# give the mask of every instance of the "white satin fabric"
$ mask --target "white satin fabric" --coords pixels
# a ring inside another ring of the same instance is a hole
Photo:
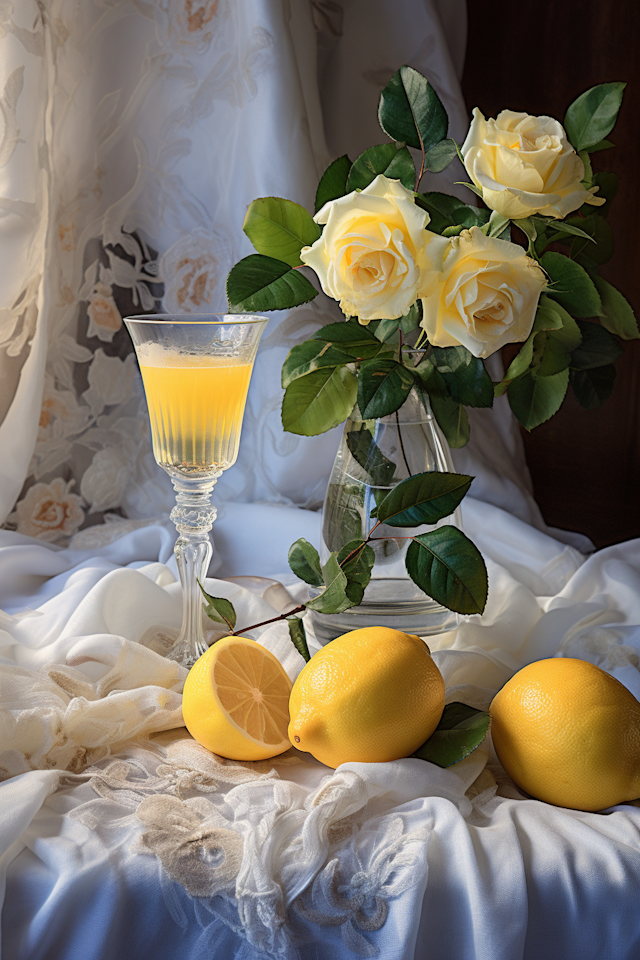
[[[218,759],[192,741],[180,723],[183,670],[154,651],[162,651],[179,629],[180,602],[169,527],[148,526],[93,550],[61,550],[8,532],[0,533],[0,891],[6,887],[0,929],[3,958],[33,960],[107,958],[125,949],[140,959],[284,957],[292,960],[383,956],[385,960],[635,960],[640,950],[640,920],[635,909],[640,864],[640,812],[633,803],[594,815],[553,807],[525,797],[509,782],[491,750],[490,739],[464,762],[446,770],[410,759],[383,765],[345,764],[334,772],[294,749],[276,760],[241,764]],[[498,508],[467,498],[464,505],[464,527],[485,553],[490,576],[490,600],[483,618],[470,617],[456,631],[429,641],[447,685],[447,698],[486,708],[495,692],[523,664],[555,654],[592,660],[640,696],[640,544],[634,541],[585,557]],[[247,556],[236,580],[208,580],[207,589],[233,599],[240,625],[254,623],[287,609],[304,594],[304,585],[248,576],[256,568]],[[278,518],[256,527],[253,547],[268,573],[269,549],[279,558],[290,541],[281,510],[263,504],[264,517],[274,510]],[[259,631],[259,640],[281,659],[293,678],[303,664],[281,623]],[[318,541],[319,515],[301,511],[299,521],[308,539]]]

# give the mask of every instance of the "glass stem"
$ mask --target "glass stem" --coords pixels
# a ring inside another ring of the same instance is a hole
[[[213,550],[209,534],[217,514],[216,508],[209,503],[213,487],[221,472],[204,480],[172,478],[176,494],[176,505],[170,514],[179,534],[174,549],[183,593],[183,621],[179,636],[167,656],[187,667],[191,667],[208,648],[204,638],[202,623],[202,611],[203,599],[198,583],[203,581],[207,573]]]

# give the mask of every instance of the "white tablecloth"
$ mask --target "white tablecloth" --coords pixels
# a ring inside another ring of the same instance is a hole
[[[335,772],[294,750],[273,761],[245,765],[219,760],[194,743],[181,725],[180,702],[184,671],[157,654],[179,627],[180,611],[170,527],[152,525],[132,531],[109,545],[62,550],[4,531],[0,538],[0,740],[0,873],[2,957],[6,960],[100,960],[122,955],[142,960],[281,957],[311,960],[380,956],[386,960],[632,960],[640,956],[640,810],[630,803],[596,814],[563,810],[523,797],[506,778],[487,742],[468,759],[446,771],[414,758],[383,765],[345,764]],[[585,556],[493,506],[466,498],[464,528],[483,550],[490,570],[490,598],[486,613],[430,643],[447,685],[447,697],[485,708],[504,681],[526,662],[556,654],[582,657],[603,666],[640,697],[640,545],[637,540]],[[288,584],[289,594],[273,580],[208,581],[209,589],[233,598],[242,622],[254,622],[300,595],[303,587],[285,574],[280,558],[296,535],[318,540],[319,515],[273,505],[238,506],[258,519],[249,545],[256,566],[240,569],[240,556],[224,565],[238,574],[260,571]],[[280,624],[264,631],[259,639],[279,656],[292,677],[303,665]]]

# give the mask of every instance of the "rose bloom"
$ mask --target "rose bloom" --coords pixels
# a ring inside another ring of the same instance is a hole
[[[17,532],[49,542],[73,535],[84,521],[85,517],[81,497],[70,492],[73,481],[66,483],[63,479],[58,477],[49,484],[37,483],[29,489],[23,500],[16,505],[17,519]]]
[[[524,218],[536,213],[561,219],[585,203],[601,206],[606,200],[593,196],[598,187],[587,190],[581,184],[584,174],[584,165],[569,142],[561,124],[552,118],[504,110],[494,119],[485,119],[479,110],[475,107],[471,125],[461,151],[466,169],[474,184],[482,190],[482,198],[486,205],[506,217],[514,219]]]
[[[326,225],[322,235],[312,246],[304,247],[300,253],[301,260],[314,269],[326,294],[338,301],[346,316],[357,316],[362,324],[377,319],[395,319],[405,315],[418,298],[427,295],[434,286],[448,242],[425,229],[430,215],[415,205],[413,194],[398,181],[379,175],[361,192],[356,191],[325,204],[314,218],[317,223]]]
[[[450,240],[450,248],[444,259],[444,268],[432,293],[422,300],[423,310],[422,324],[432,345],[442,347],[463,345],[476,357],[486,358],[506,344],[526,340],[531,331],[540,294],[546,286],[546,277],[536,262],[524,253],[521,247],[510,242],[488,237],[477,226]]]

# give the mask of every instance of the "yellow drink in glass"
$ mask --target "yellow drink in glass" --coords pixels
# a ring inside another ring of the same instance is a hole
[[[236,461],[249,384],[260,338],[267,322],[266,317],[244,314],[163,315],[157,314],[123,318],[135,348],[143,380],[149,413],[154,455],[159,465],[169,474],[176,493],[176,504],[170,514],[179,534],[174,549],[183,595],[183,621],[179,635],[167,656],[189,668],[207,649],[202,624],[202,596],[199,585],[206,577],[213,551],[209,533],[217,512],[210,501],[213,488],[220,475]]]
[[[210,469],[225,470],[234,464],[238,453],[241,426],[253,364],[232,357],[169,355],[157,347],[148,351],[148,357],[140,357],[140,367],[149,409],[154,455],[160,466],[197,472]]]

